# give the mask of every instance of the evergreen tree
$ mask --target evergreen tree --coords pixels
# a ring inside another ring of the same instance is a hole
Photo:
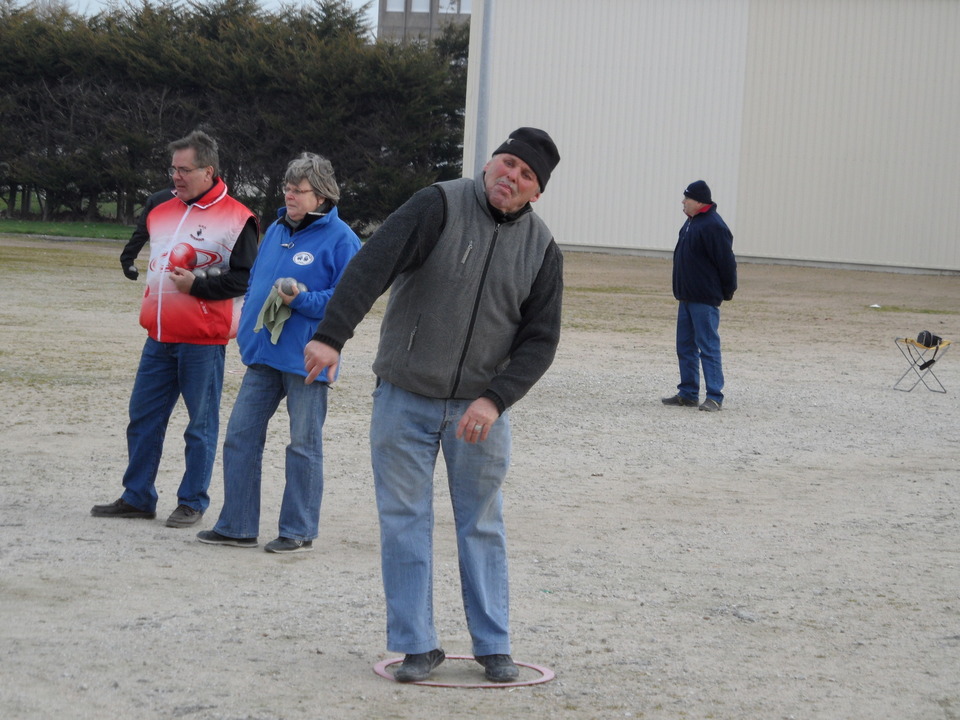
[[[359,228],[381,220],[421,186],[460,175],[468,29],[452,25],[431,47],[369,42],[362,12],[343,0],[316,0],[310,5],[266,13],[255,0],[220,0],[214,3],[141,0],[84,19],[56,2],[20,6],[12,0],[0,0],[0,195],[10,212],[18,203],[22,214],[31,207],[23,198],[36,197],[44,216],[97,217],[100,202],[116,201],[118,220],[131,223],[136,203],[166,184],[167,143],[198,127],[207,131],[220,143],[223,176],[233,191],[271,222],[282,199],[279,193],[286,162],[304,150],[318,151],[332,159],[343,191],[341,205],[344,218]]]

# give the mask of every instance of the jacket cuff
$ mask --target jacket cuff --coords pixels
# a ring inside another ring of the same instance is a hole
[[[334,349],[338,352],[341,352],[343,347],[344,343],[337,340],[327,335],[316,333],[310,339],[326,344]]]
[[[500,416],[506,411],[506,407],[503,401],[497,394],[490,390],[486,390],[480,396],[491,400],[497,406]]]

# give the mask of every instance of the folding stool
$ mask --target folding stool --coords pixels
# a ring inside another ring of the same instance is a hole
[[[912,391],[920,382],[930,391],[942,393],[946,393],[946,389],[933,371],[934,364],[942,359],[951,346],[951,341],[943,340],[936,346],[927,347],[918,343],[914,338],[895,338],[895,343],[910,366],[893,386],[895,389],[907,392]]]

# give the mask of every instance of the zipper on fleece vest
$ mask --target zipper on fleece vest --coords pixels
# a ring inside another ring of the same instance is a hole
[[[164,250],[165,258],[164,262],[160,269],[160,276],[157,288],[157,338],[159,342],[164,342],[162,334],[163,330],[161,321],[162,313],[163,298],[164,294],[162,290],[163,282],[163,273],[168,272],[170,251],[174,248],[179,238],[181,229],[192,209],[194,205],[187,205],[185,210],[170,241]],[[204,304],[202,308],[205,313],[207,309]]]
[[[407,348],[407,352],[411,351],[413,347],[416,335],[418,331],[420,319],[422,318],[422,313],[418,315],[414,327],[410,333]]]
[[[475,327],[482,295],[487,275],[497,243],[501,224],[497,222],[485,261],[474,303],[468,328],[460,358],[457,365],[457,369],[452,389],[452,397],[456,397],[458,388],[462,377],[462,371]],[[473,246],[472,241],[466,251],[461,262],[465,261]]]

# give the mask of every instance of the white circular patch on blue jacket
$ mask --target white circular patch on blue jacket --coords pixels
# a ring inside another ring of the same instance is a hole
[[[293,256],[293,262],[297,264],[302,266],[311,264],[314,260],[314,256],[308,252],[299,252]]]

